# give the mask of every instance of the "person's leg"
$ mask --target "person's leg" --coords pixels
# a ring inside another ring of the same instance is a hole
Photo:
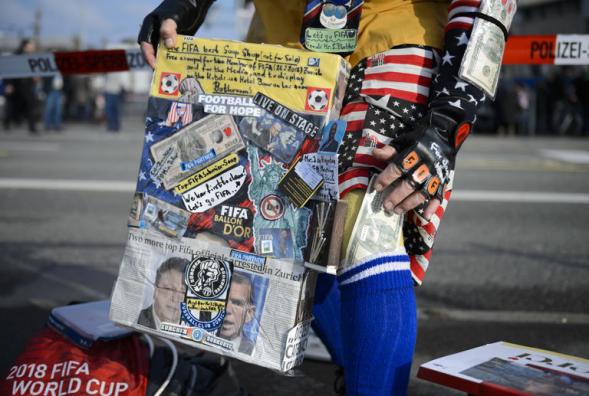
[[[54,91],[53,93],[55,97],[55,104],[53,116],[54,116],[53,120],[54,126],[57,131],[61,131],[62,115],[62,93],[59,91]]]
[[[113,110],[114,106],[114,95],[110,94],[106,94],[104,95],[105,101],[105,114],[107,126],[107,130],[109,131],[113,131],[115,127],[114,124],[114,114]]]
[[[118,132],[120,129],[120,115],[121,99],[121,95],[117,94],[113,96],[113,117],[114,131]]]
[[[28,127],[29,132],[33,134],[38,134],[36,123],[36,111],[37,101],[32,93],[26,96],[25,104],[23,108]]]
[[[6,95],[6,102],[4,110],[4,117],[3,121],[4,127],[5,130],[9,130],[14,120],[15,104],[15,102],[14,95],[10,94],[11,95]]]
[[[416,310],[413,283],[409,269],[408,257],[404,254],[394,256],[383,256],[355,266],[339,276],[341,295],[343,350],[346,387],[348,395],[406,395],[416,336]]]
[[[313,312],[314,319],[312,323],[313,330],[322,341],[328,350],[334,363],[343,367],[343,357],[341,327],[341,309],[340,294],[335,276],[327,274],[320,274],[317,279]]]
[[[43,117],[44,127],[47,131],[48,130],[56,127],[54,114],[55,114],[57,104],[56,101],[57,99],[55,91],[51,91],[47,96],[45,106]]]
[[[47,96],[45,101],[45,105],[43,113],[43,125],[45,130],[49,130],[51,127],[51,108],[52,106],[51,91]]]

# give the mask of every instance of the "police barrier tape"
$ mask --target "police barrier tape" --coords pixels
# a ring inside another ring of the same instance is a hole
[[[543,64],[566,65],[589,65],[589,35],[566,35],[540,35],[518,36],[510,36],[507,43],[503,60],[503,64]]]
[[[12,78],[54,75],[60,73],[64,75],[75,74],[105,73],[119,71],[149,70],[149,66],[145,62],[139,49],[122,50],[96,50],[69,52],[39,53],[27,55],[10,55],[0,57],[0,78]],[[510,36],[507,43],[503,60],[503,64],[522,64],[589,65],[589,35],[525,35],[521,36]]]
[[[37,76],[41,77],[54,75],[60,73],[64,75],[75,74],[103,73],[121,71],[149,70],[149,66],[145,62],[139,49],[121,50],[97,50],[66,52],[38,53],[24,55],[10,55],[0,57],[0,78],[16,78]]]

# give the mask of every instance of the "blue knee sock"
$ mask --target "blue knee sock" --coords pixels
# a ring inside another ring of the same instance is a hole
[[[313,311],[314,319],[312,323],[313,330],[322,341],[330,353],[333,362],[343,367],[343,357],[341,333],[341,311],[340,294],[335,276],[327,274],[319,274],[317,281]]]
[[[384,255],[356,265],[339,276],[341,295],[342,323],[342,334],[346,388],[348,395],[406,395],[416,335],[416,310],[413,283],[409,269],[408,256],[403,255]]]

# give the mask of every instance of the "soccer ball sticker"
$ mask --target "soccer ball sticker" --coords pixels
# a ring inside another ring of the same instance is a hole
[[[318,112],[327,112],[328,108],[330,93],[330,89],[325,88],[309,87],[307,90],[307,95],[306,99],[305,110],[309,111]]]
[[[178,93],[180,83],[181,75],[176,73],[171,73],[163,72],[161,73],[160,86],[159,93],[165,95],[176,96]]]

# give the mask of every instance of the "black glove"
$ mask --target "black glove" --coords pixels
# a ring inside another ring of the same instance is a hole
[[[138,37],[138,43],[145,42],[150,42],[156,50],[160,38],[159,32],[162,21],[169,18],[174,20],[177,25],[177,33],[185,35],[194,35],[203,22],[209,8],[214,0],[164,0],[160,5],[144,18]]]
[[[462,143],[470,131],[471,127],[470,123],[458,123],[441,109],[430,109],[426,115],[418,123],[413,130],[400,136],[390,143],[398,153],[393,159],[393,163],[398,167],[404,178],[416,191],[420,191],[427,199],[438,198],[441,202],[445,185],[449,182],[450,172],[454,169],[456,154]]]

